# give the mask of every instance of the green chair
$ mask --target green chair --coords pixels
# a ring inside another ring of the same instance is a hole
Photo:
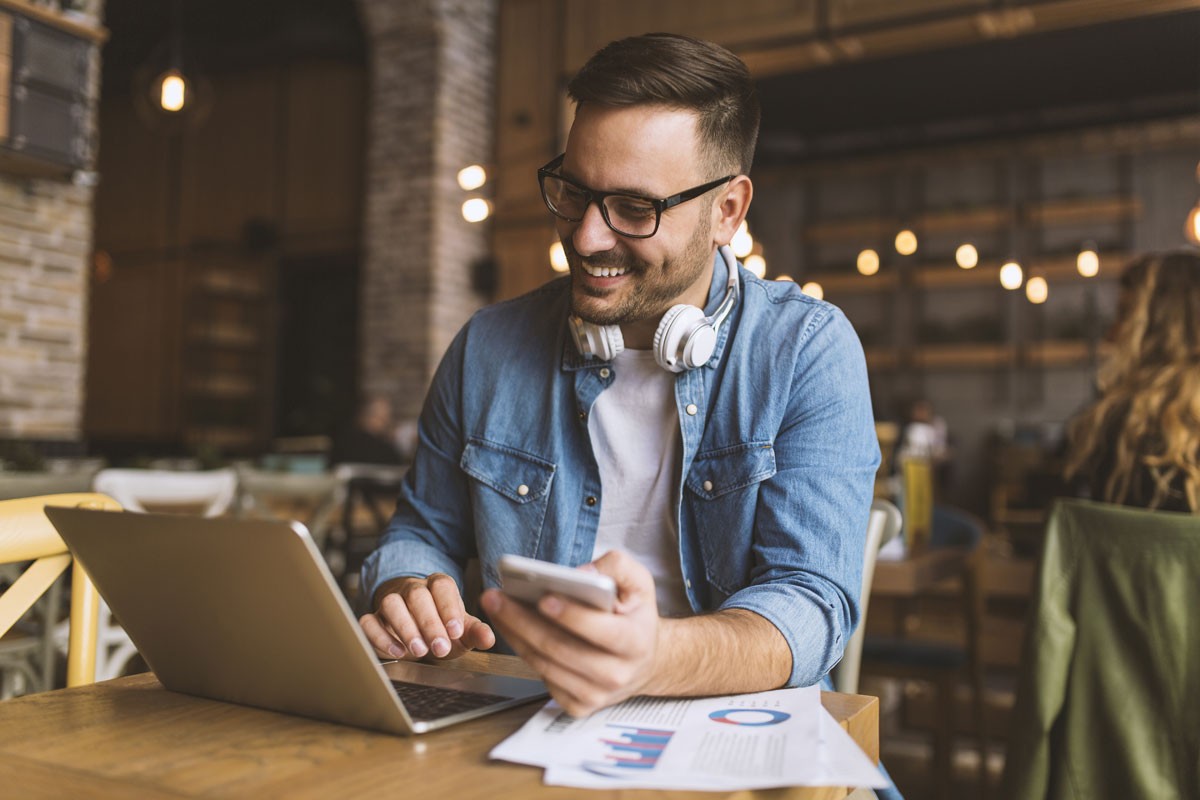
[[[1200,798],[1200,515],[1150,511],[1077,500],[1061,500],[1055,506],[1047,523],[1043,553],[1034,589],[1009,742],[1003,796],[1014,800],[1134,798],[1170,799]]]

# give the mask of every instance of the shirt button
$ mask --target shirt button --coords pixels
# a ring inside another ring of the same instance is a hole
[[[597,502],[597,498],[594,496],[588,496],[585,500],[586,505],[591,506],[595,506]]]
[[[517,494],[523,497],[529,494],[529,487],[524,484],[520,484],[517,489]]]
[[[705,480],[703,483],[703,489],[707,492],[711,492],[713,488],[713,483],[709,480]]]
[[[698,407],[694,404],[688,404],[685,409],[686,413],[690,416],[695,416],[698,412]]]
[[[685,585],[687,589],[691,589],[692,585],[690,579],[686,579],[688,580],[685,580]]]
[[[581,411],[578,416],[580,422],[586,422],[587,418],[587,411]]]
[[[610,376],[611,372],[609,368],[602,368],[599,372],[600,378],[606,379]]]

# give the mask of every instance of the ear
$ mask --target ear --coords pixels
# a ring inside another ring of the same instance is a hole
[[[747,214],[752,199],[753,191],[752,182],[748,176],[738,175],[725,186],[723,193],[713,207],[712,237],[714,246],[724,245],[729,243]]]

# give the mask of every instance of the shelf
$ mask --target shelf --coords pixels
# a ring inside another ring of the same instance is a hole
[[[237,375],[215,375],[205,378],[194,379],[188,383],[188,392],[194,396],[221,399],[256,399],[259,394],[259,387],[253,379]]]
[[[1088,366],[1088,345],[1086,341],[1074,340],[1048,340],[1019,346],[997,343],[969,343],[923,344],[910,350],[890,347],[864,347],[868,370],[895,369],[907,362],[916,368],[933,369],[970,369],[1015,366],[1052,368],[1057,367]],[[1097,350],[1097,357],[1103,357],[1109,349],[1101,343]]]
[[[189,445],[207,445],[224,448],[249,448],[255,446],[259,441],[256,428],[212,425],[190,425],[185,428],[184,437]]]
[[[1013,362],[1015,351],[1012,346],[1001,344],[950,344],[940,345],[924,344],[914,351],[914,362],[916,366],[926,368],[953,367],[966,368],[1002,366]]]
[[[882,292],[895,290],[899,284],[898,275],[895,271],[890,271],[870,276],[864,276],[856,273],[848,274],[844,273],[814,274],[805,276],[805,280],[817,281],[827,293],[831,292],[856,293]]]
[[[802,230],[801,239],[816,244],[861,240],[866,247],[881,238],[889,239],[904,226],[913,229],[918,235],[952,233],[959,231],[966,235],[1001,229],[1025,220],[1044,226],[1075,224],[1083,222],[1112,222],[1141,216],[1141,203],[1137,198],[1122,196],[1053,200],[1035,204],[1026,204],[1015,209],[1007,206],[988,206],[968,209],[931,211],[904,220],[894,217],[874,217],[828,221],[808,225]]]
[[[254,328],[246,326],[239,326],[227,325],[220,327],[193,327],[189,334],[189,341],[194,344],[223,347],[237,349],[257,349],[260,345],[260,336]]]
[[[1141,216],[1141,204],[1139,199],[1135,197],[1114,196],[1105,198],[1071,199],[1045,202],[1028,208],[1029,220],[1044,225],[1058,225],[1084,223],[1120,221]]]
[[[109,38],[109,31],[86,15],[71,15],[34,4],[28,0],[0,0],[0,12],[13,12],[97,44],[102,44]]]
[[[1092,280],[1106,280],[1115,278],[1120,268],[1133,258],[1132,254],[1121,252],[1100,253],[1101,272],[1094,278],[1085,278],[1077,272],[1075,254],[1028,258],[1021,261],[1026,274],[1039,274],[1052,283],[1082,283]],[[1002,262],[989,260],[968,271],[954,266],[934,266],[920,267],[915,271],[914,284],[921,288],[957,288],[987,286],[999,286],[999,272]]]
[[[201,273],[196,277],[194,285],[195,289],[211,295],[226,296],[255,300],[262,298],[264,293],[262,285],[257,275],[239,273],[221,270],[210,270]]]

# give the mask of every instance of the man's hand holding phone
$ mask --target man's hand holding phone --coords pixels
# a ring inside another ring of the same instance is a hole
[[[470,650],[491,648],[496,642],[495,634],[489,626],[476,617],[467,613],[456,582],[449,575],[434,573],[425,578],[408,577],[395,579],[384,584],[376,591],[376,612],[360,616],[360,624],[368,640],[381,657],[394,659],[421,658],[430,653],[439,658],[457,657]]]
[[[569,591],[544,590],[544,579],[534,580],[540,597],[534,606],[510,596],[510,585],[506,579],[503,590],[489,589],[481,596],[482,604],[494,624],[517,653],[540,674],[555,700],[570,714],[579,717],[637,694],[658,690],[659,669],[660,621],[658,616],[653,579],[647,569],[626,553],[613,550],[594,562],[594,569],[566,570],[579,575],[564,578]],[[583,592],[581,576],[610,578],[616,589],[616,599],[611,611],[601,611],[589,602],[574,599],[568,591]]]

